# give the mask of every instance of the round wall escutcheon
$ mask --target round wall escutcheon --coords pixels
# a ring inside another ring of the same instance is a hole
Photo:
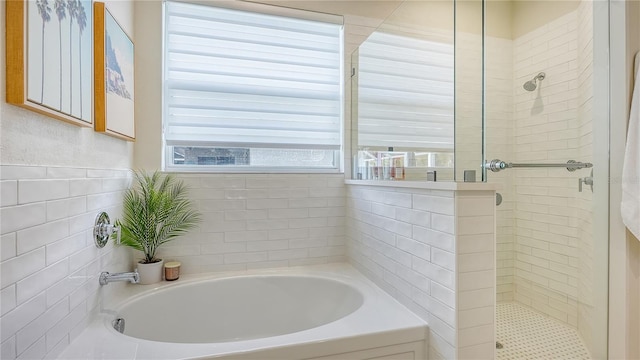
[[[110,225],[110,218],[106,212],[100,212],[97,216],[95,221],[94,232],[94,242],[97,248],[103,248],[109,240],[110,234],[108,230]]]

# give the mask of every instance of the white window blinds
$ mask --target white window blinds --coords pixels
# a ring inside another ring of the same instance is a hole
[[[340,149],[341,142],[342,92],[342,25],[221,8],[174,2],[167,2],[165,12],[165,106],[164,137],[167,145],[315,149]]]
[[[359,49],[358,76],[358,145],[362,147],[392,147],[405,150],[444,151],[452,151],[454,143],[454,46],[450,44],[380,32],[374,32]]]

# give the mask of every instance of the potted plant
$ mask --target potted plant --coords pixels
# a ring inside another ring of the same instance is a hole
[[[123,210],[122,219],[118,219],[115,224],[121,228],[121,244],[128,246],[140,251],[144,254],[144,258],[137,263],[141,284],[148,284],[157,282],[162,280],[163,260],[156,257],[156,252],[161,245],[177,238],[196,226],[200,220],[200,214],[193,209],[193,204],[187,196],[187,188],[182,181],[177,180],[172,174],[162,175],[157,171],[150,175],[143,171],[134,171],[135,184],[125,192],[123,200]]]

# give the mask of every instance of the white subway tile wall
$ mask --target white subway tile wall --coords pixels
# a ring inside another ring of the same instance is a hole
[[[486,268],[491,261],[474,255],[491,253],[490,233],[477,233],[490,229],[483,225],[493,217],[479,208],[492,207],[492,197],[470,196],[463,205],[457,204],[453,192],[439,191],[370,188],[352,186],[348,196],[341,174],[235,175],[179,174],[190,187],[192,197],[205,219],[198,229],[163,248],[160,253],[165,259],[182,261],[184,273],[292,266],[347,260],[345,229],[347,222],[354,237],[350,254],[355,264],[381,286],[427,321],[432,332],[430,353],[435,357],[455,357],[459,334],[457,329],[473,329],[486,325],[486,310],[480,301],[487,301],[487,296],[479,296],[472,287],[468,296],[456,295],[456,285],[488,287],[494,291]],[[3,166],[1,178],[15,192],[16,204],[2,207],[2,289],[2,358],[38,358],[55,356],[85,327],[100,301],[97,276],[100,271],[129,271],[134,259],[127,249],[115,247],[110,243],[105,249],[97,250],[92,243],[91,228],[98,210],[108,210],[113,220],[120,215],[122,193],[130,183],[130,171],[26,167],[22,173],[19,166]],[[19,196],[23,176],[32,192],[27,196]],[[468,347],[481,346],[473,331],[469,330]],[[464,253],[456,254],[456,230],[465,241],[461,242]],[[456,316],[457,302],[469,311],[463,319]],[[51,194],[46,190],[52,182],[49,176],[56,176]],[[457,270],[472,277],[456,279]],[[455,222],[456,207],[464,217]],[[350,204],[348,217],[345,205],[347,199]],[[66,174],[75,178],[61,178]]]
[[[467,191],[456,193],[456,219],[457,223],[456,238],[458,314],[458,359],[494,359],[495,345],[496,263],[496,248],[495,235],[496,217],[495,194],[491,192],[479,192]]]
[[[514,175],[516,197],[515,220],[516,224],[515,271],[515,300],[569,324],[577,326],[577,245],[578,235],[574,202],[577,175],[561,169],[519,169]],[[577,70],[577,15],[574,11],[555,20],[514,40],[515,74],[514,116],[516,123],[514,154],[518,162],[553,162],[579,158],[578,147],[577,97],[578,93]],[[545,71],[546,77],[533,92],[525,91],[520,85],[541,71]]]
[[[56,356],[84,327],[92,314],[97,311],[99,299],[98,273],[103,270],[122,271],[131,268],[129,252],[124,249],[115,250],[112,241],[104,249],[97,249],[93,243],[92,229],[95,218],[99,211],[107,211],[113,220],[120,215],[122,194],[130,182],[129,171],[116,169],[103,170],[59,167],[5,165],[0,167],[0,182],[2,201],[0,209],[1,255],[0,269],[1,275],[1,359],[30,359]]]
[[[202,223],[190,233],[160,249],[159,255],[168,260],[182,261],[182,273],[193,273],[230,270],[242,270],[264,267],[281,267],[346,261],[346,251],[344,230],[345,200],[344,175],[310,174],[178,174],[179,178],[190,187],[190,197],[195,203],[203,218]]]
[[[347,230],[349,253],[349,260],[362,272],[406,306],[428,322],[430,331],[429,352],[440,357],[449,358],[455,355],[456,336],[455,331],[455,239],[453,214],[455,205],[453,192],[435,192],[428,190],[412,189],[411,193],[401,189],[349,185],[347,191]],[[401,234],[394,229],[402,229]]]
[[[491,60],[485,62],[486,74],[485,73],[486,91],[485,96],[486,126],[485,131],[487,160],[496,159],[507,161],[513,161],[514,132],[515,123],[513,117],[513,99],[514,95],[513,84],[513,40],[487,35],[485,43],[486,58]],[[513,301],[514,295],[514,260],[515,238],[514,215],[515,201],[513,181],[513,173],[509,170],[496,173],[488,172],[488,182],[501,184],[499,192],[502,196],[502,204],[496,208],[496,237],[497,301]]]
[[[497,222],[498,301],[516,301],[578,328],[586,343],[590,344],[591,324],[593,241],[591,234],[592,203],[590,190],[578,193],[576,179],[590,175],[588,170],[579,170],[573,173],[558,169],[518,169],[501,178],[499,174],[491,174],[489,181],[500,181],[506,184],[502,191],[506,201],[498,208]],[[488,134],[493,128],[500,144],[500,128],[505,129],[503,144],[510,160],[516,162],[563,162],[569,160],[592,162],[591,106],[592,102],[592,10],[589,2],[583,1],[578,9],[513,40],[512,114],[489,95],[487,108],[500,109],[500,113],[488,119]],[[525,91],[521,85],[541,71],[546,73],[546,77],[533,92]],[[495,83],[497,93],[506,89],[496,78],[501,76],[497,70],[488,76],[488,84]],[[512,127],[500,122],[501,116],[513,116]],[[509,131],[513,132],[514,143],[509,143]],[[487,51],[498,51],[488,43]],[[510,219],[507,213],[512,211],[514,219]],[[501,42],[505,49],[509,47],[508,43]],[[495,54],[496,60],[503,57]]]
[[[494,192],[470,192],[465,197],[453,191],[438,191],[419,189],[386,188],[350,185],[347,190],[347,230],[349,259],[358,269],[423,319],[428,322],[430,334],[429,347],[429,359],[455,359],[474,346],[475,358],[493,359],[493,330],[490,331],[490,341],[474,335],[474,331],[484,332],[495,325],[492,317],[489,322],[486,315],[492,313],[495,300],[494,241]],[[463,320],[455,314],[460,304],[470,311]],[[478,296],[477,292],[487,291],[490,295]]]

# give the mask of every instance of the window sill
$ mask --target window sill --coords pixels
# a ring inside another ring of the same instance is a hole
[[[167,167],[162,171],[169,173],[179,173],[202,174],[343,174],[344,172],[336,168],[298,168],[293,169],[289,168],[264,167],[248,168],[233,167],[223,168],[213,168],[209,167],[205,168],[199,167]]]

